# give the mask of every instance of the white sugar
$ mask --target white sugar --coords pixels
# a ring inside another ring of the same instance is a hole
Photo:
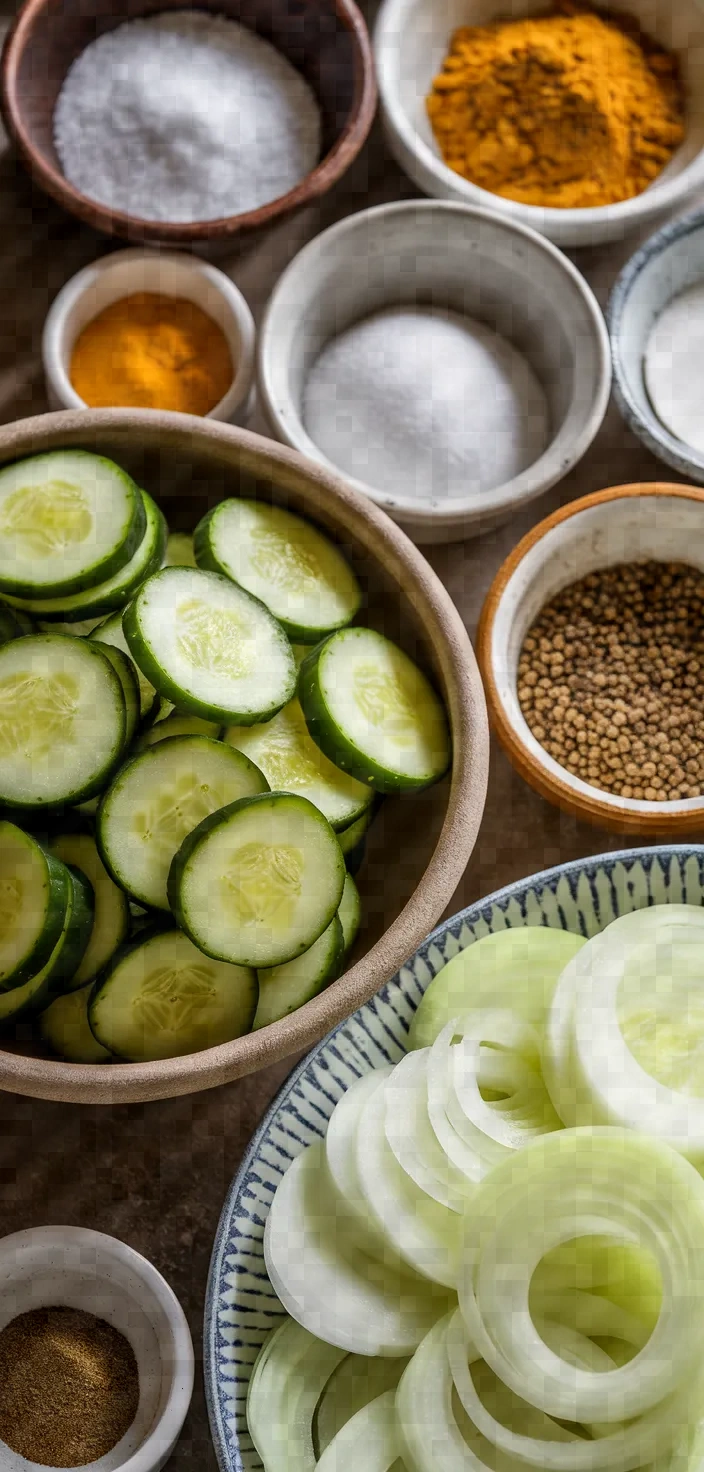
[[[401,307],[380,311],[330,340],[313,365],[303,392],[303,420],[308,434],[328,460],[348,475],[387,494],[420,501],[440,501],[488,491],[514,478],[538,459],[549,441],[549,422],[545,393],[528,363],[509,342],[478,322],[455,313],[423,308]]]
[[[55,144],[65,176],[80,192],[109,207],[145,219],[186,223],[221,218],[257,208],[292,190],[320,159],[321,119],[315,96],[305,80],[273,45],[238,23],[202,12],[183,10],[125,23],[87,46],[68,72],[54,115]]]

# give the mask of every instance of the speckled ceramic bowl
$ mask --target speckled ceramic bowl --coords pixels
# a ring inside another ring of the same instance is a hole
[[[654,412],[644,380],[644,357],[651,331],[656,321],[672,299],[704,279],[704,211],[699,211],[667,225],[651,237],[626,265],[614,286],[607,313],[607,322],[611,338],[615,396],[625,421],[646,447],[660,459],[691,480],[704,485],[704,455],[677,438],[669,431]]]
[[[377,995],[318,1045],[290,1076],[256,1133],[224,1205],[212,1256],[204,1323],[205,1374],[211,1429],[221,1472],[261,1472],[261,1465],[246,1428],[246,1398],[252,1367],[266,1335],[281,1320],[284,1312],[267,1277],[263,1252],[264,1228],[273,1194],[289,1163],[309,1144],[322,1137],[337,1101],[356,1079],[375,1068],[399,1061],[405,1051],[409,1025],[428,984],[450,958],[488,933],[511,927],[542,925],[592,936],[622,914],[654,904],[677,903],[704,904],[704,845],[636,849],[584,859],[539,873],[497,892],[440,925],[401,970]]]

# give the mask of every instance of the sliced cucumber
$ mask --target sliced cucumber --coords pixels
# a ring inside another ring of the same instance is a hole
[[[111,1055],[94,1037],[88,1022],[88,1004],[92,990],[92,983],[77,990],[56,998],[40,1016],[40,1029],[43,1039],[54,1052],[67,1061],[82,1064],[98,1064],[110,1062]]]
[[[168,910],[167,883],[171,862],[187,835],[213,813],[245,797],[268,791],[265,778],[248,758],[227,745],[198,735],[169,738],[137,754],[123,767],[102,800],[97,819],[97,840],[104,862],[117,883],[143,905]]]
[[[307,799],[287,794],[271,793],[238,802],[206,819],[184,841],[173,862],[168,881],[168,897],[177,921],[204,953],[245,966],[270,967],[290,961],[310,948],[331,922],[343,895],[345,864],[335,835],[321,813]]]
[[[0,993],[0,1026],[15,1021],[23,1016],[40,1012],[51,1003],[54,997],[66,989],[65,983],[79,964],[88,942],[92,923],[92,906],[90,886],[81,877],[68,871],[71,881],[69,899],[63,929],[53,952],[45,966],[23,985],[10,992]]]
[[[226,724],[252,724],[272,717],[294,694],[296,674],[291,645],[277,622],[263,606],[223,577],[196,569],[176,567],[163,569],[146,583],[124,613],[123,626],[129,648],[138,666],[163,696],[185,711]]]
[[[232,726],[226,730],[224,739],[251,758],[264,773],[272,790],[296,793],[305,797],[319,808],[334,829],[346,828],[363,814],[373,800],[373,794],[370,788],[333,765],[315,744],[309,733],[298,700],[293,700],[268,722],[260,725],[244,727]]]
[[[36,631],[34,622],[29,614],[19,609],[13,608],[12,612],[19,629],[19,637],[31,634]]]
[[[257,1005],[257,981],[252,969],[224,964],[201,954],[183,933],[172,929],[137,941],[120,954],[97,982],[89,1006],[89,1023],[96,1039],[112,1053],[123,1059],[139,1062],[170,1058],[193,1053],[231,1041],[250,1030]]]
[[[369,629],[344,629],[311,652],[299,671],[298,693],[311,736],[332,762],[382,792],[421,790],[439,780],[447,770],[452,755],[445,709],[428,680],[403,651],[379,633]]]
[[[77,989],[75,978],[85,956],[94,927],[95,909],[95,900],[93,888],[86,876],[71,864],[67,866],[72,882],[72,895],[69,925],[61,953],[49,976],[49,991],[52,996]]]
[[[32,630],[21,627],[16,617],[15,612],[8,603],[0,599],[0,643],[4,643],[24,635]]]
[[[76,592],[111,577],[128,563],[143,538],[146,521],[143,499],[134,481],[111,460],[83,451],[59,450],[24,460],[0,470],[0,587],[13,594],[32,599],[49,599]]]
[[[374,813],[373,808],[369,807],[357,821],[338,834],[338,840],[343,853],[346,858],[358,848],[364,844],[365,837],[370,826]]]
[[[72,623],[78,621],[85,623],[91,616],[102,617],[114,610],[121,610],[146,579],[161,567],[167,536],[167,526],[162,513],[146,492],[139,492],[144,506],[144,532],[139,544],[128,562],[109,578],[92,585],[77,593],[38,600],[8,600],[44,621],[60,620]]]
[[[166,566],[196,566],[192,535],[183,533],[171,533],[168,538],[164,562]]]
[[[258,969],[259,998],[253,1026],[254,1031],[270,1025],[297,1010],[314,997],[339,975],[344,952],[343,930],[339,919],[337,915],[315,943],[304,954],[289,962],[278,966]]]
[[[140,691],[136,668],[130,656],[124,653],[114,645],[93,639],[95,646],[103,652],[117,674],[122,686],[125,703],[126,723],[126,746],[131,743],[140,720]]]
[[[94,631],[96,641],[102,644],[109,644],[120,650],[132,659],[122,627],[122,612],[118,612],[99,624]],[[133,660],[139,686],[140,698],[140,719],[144,721],[151,718],[160,705],[160,699],[154,687],[146,678]]]
[[[352,876],[348,871],[345,878],[343,893],[338,912],[338,916],[342,929],[345,955],[350,951],[357,937],[361,922],[361,903],[358,888]]]
[[[199,717],[180,714],[175,711],[163,718],[160,718],[142,734],[138,744],[140,750],[174,736],[203,735],[212,740],[218,740],[222,730],[221,726],[213,722],[206,721]]]
[[[122,684],[107,658],[94,643],[65,635],[40,634],[20,639],[0,647],[0,801],[11,807],[43,808],[81,802],[102,789],[121,758],[126,740],[126,715]]]
[[[93,930],[84,957],[74,976],[76,988],[92,981],[126,939],[129,929],[129,911],[126,896],[113,882],[102,863],[94,839],[86,834],[62,834],[52,841],[51,850],[60,860],[77,868],[87,877],[94,891],[95,907]]]
[[[362,594],[358,581],[339,549],[317,528],[294,513],[262,502],[229,498],[212,509],[198,525],[193,538],[197,565],[225,575],[268,607],[293,639],[302,644],[316,644],[326,634],[350,623],[360,607]]]
[[[38,619],[36,626],[38,630],[47,633],[64,633],[80,637],[90,637],[102,620],[99,616],[83,620],[67,621],[56,618]],[[12,610],[17,614],[21,613],[20,607],[16,607]]]
[[[71,890],[70,876],[62,863],[46,853],[34,839],[9,822],[0,822],[0,989],[7,990],[22,986],[47,963],[61,936],[64,927]]]

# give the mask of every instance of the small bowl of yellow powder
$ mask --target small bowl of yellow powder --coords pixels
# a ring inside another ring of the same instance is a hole
[[[384,0],[375,31],[375,50],[382,111],[391,148],[400,164],[424,192],[436,198],[490,207],[541,232],[562,246],[592,245],[618,239],[680,205],[704,185],[704,12],[696,0],[672,0],[658,7],[641,0],[615,0],[613,7],[593,0]]]
[[[251,408],[255,331],[251,313],[243,296],[224,273],[200,259],[177,253],[127,249],[110,254],[80,272],[65,285],[53,303],[44,327],[43,357],[48,396],[52,408],[139,408],[180,412],[243,425]]]

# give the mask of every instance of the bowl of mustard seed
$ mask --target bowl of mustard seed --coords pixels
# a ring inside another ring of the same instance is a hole
[[[564,810],[609,830],[674,838],[701,830],[704,816],[704,489],[654,482],[610,488],[570,503],[531,529],[500,568],[482,608],[477,647],[491,721],[498,738],[516,769],[539,794]]]

